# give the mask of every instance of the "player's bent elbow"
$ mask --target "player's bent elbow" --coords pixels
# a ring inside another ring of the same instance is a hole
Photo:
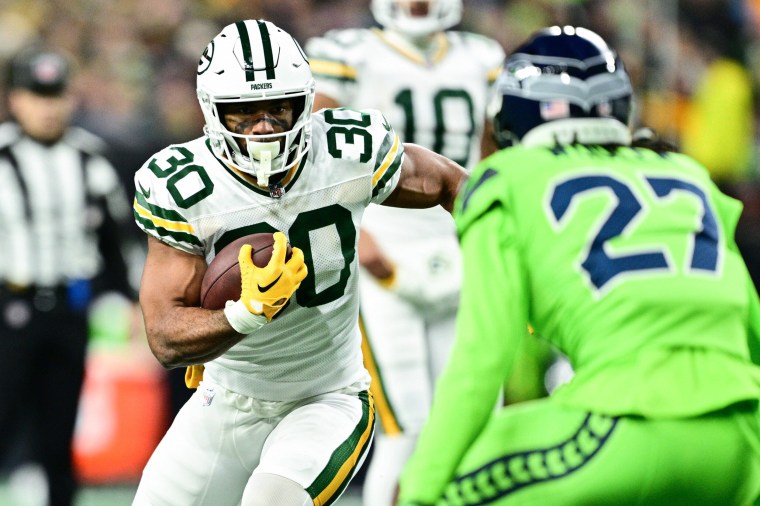
[[[152,353],[162,367],[170,369],[187,365],[185,362],[187,361],[177,350],[166,344],[166,340],[160,337],[156,334],[148,331],[147,334],[149,347]]]
[[[162,367],[166,369],[171,369],[177,367],[181,365],[178,360],[179,358],[176,353],[172,353],[169,349],[163,347],[155,346],[150,345],[150,348],[154,356]]]
[[[160,365],[167,370],[176,368],[188,365],[185,360],[179,360],[179,358],[175,356],[171,356],[168,354],[163,354],[161,355],[154,353]]]

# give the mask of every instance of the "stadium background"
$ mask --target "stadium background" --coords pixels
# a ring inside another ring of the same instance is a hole
[[[745,213],[736,235],[757,285],[760,280],[760,175],[758,168],[758,106],[755,97],[760,86],[760,0],[465,0],[465,16],[459,28],[492,36],[509,52],[536,28],[552,24],[572,24],[592,28],[618,48],[634,81],[637,102],[635,124],[652,128],[665,139],[703,162],[725,190],[745,202]],[[202,118],[195,96],[195,68],[199,53],[223,25],[240,18],[266,18],[285,28],[301,42],[329,29],[373,25],[368,0],[7,0],[0,0],[0,64],[4,67],[12,53],[39,39],[71,55],[77,67],[73,86],[79,102],[75,123],[103,137],[113,148],[111,159],[123,177],[125,186],[132,193],[132,174],[151,154],[169,143],[186,141],[201,134]],[[171,418],[167,376],[149,352],[139,320],[125,301],[114,296],[102,299],[92,313],[88,370],[75,439],[75,455],[83,487],[77,506],[128,506],[142,466]],[[39,475],[32,466],[12,475],[8,473],[15,456],[0,456],[0,505],[39,505]],[[140,283],[143,238],[135,226],[135,241],[130,253],[133,284]],[[339,502],[344,506],[359,504],[354,493]],[[0,104],[0,120],[7,117],[4,100]]]

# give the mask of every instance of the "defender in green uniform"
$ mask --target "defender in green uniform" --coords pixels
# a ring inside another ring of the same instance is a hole
[[[583,28],[553,27],[541,31],[509,57],[497,85],[501,105],[495,119],[502,146],[514,145],[482,161],[459,196],[456,218],[464,257],[464,281],[455,348],[438,386],[432,412],[400,483],[401,505],[707,504],[726,505],[750,504],[760,493],[760,432],[757,408],[760,395],[760,369],[750,360],[749,347],[760,341],[760,302],[733,239],[741,204],[720,193],[702,166],[680,154],[632,146],[628,126],[632,86],[620,60],[599,36]],[[504,378],[508,375],[527,321],[569,357],[576,376],[549,398],[504,409],[496,414],[491,411]]]

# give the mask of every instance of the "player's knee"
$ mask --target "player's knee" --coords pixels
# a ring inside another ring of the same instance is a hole
[[[247,484],[244,492],[241,506],[312,506],[313,502],[308,494],[301,485],[289,479],[273,474],[262,474],[253,474]]]

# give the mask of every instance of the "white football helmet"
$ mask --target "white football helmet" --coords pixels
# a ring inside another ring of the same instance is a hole
[[[384,27],[411,37],[420,37],[448,29],[460,22],[462,15],[462,0],[372,0],[371,9],[375,20]],[[412,3],[428,3],[427,16],[416,16],[412,14]]]
[[[260,185],[269,187],[271,196],[280,196],[281,186],[277,192],[269,182],[271,176],[288,170],[299,163],[308,150],[311,133],[311,113],[315,92],[315,84],[308,61],[301,47],[291,35],[270,22],[261,20],[245,20],[228,25],[208,44],[199,61],[197,75],[197,94],[206,123],[204,130],[216,155],[224,158],[237,169],[255,176]],[[290,130],[272,135],[244,135],[228,130],[221,118],[218,109],[219,103],[261,101],[302,97],[295,110],[294,124]],[[247,153],[241,150],[235,139],[244,139]]]

